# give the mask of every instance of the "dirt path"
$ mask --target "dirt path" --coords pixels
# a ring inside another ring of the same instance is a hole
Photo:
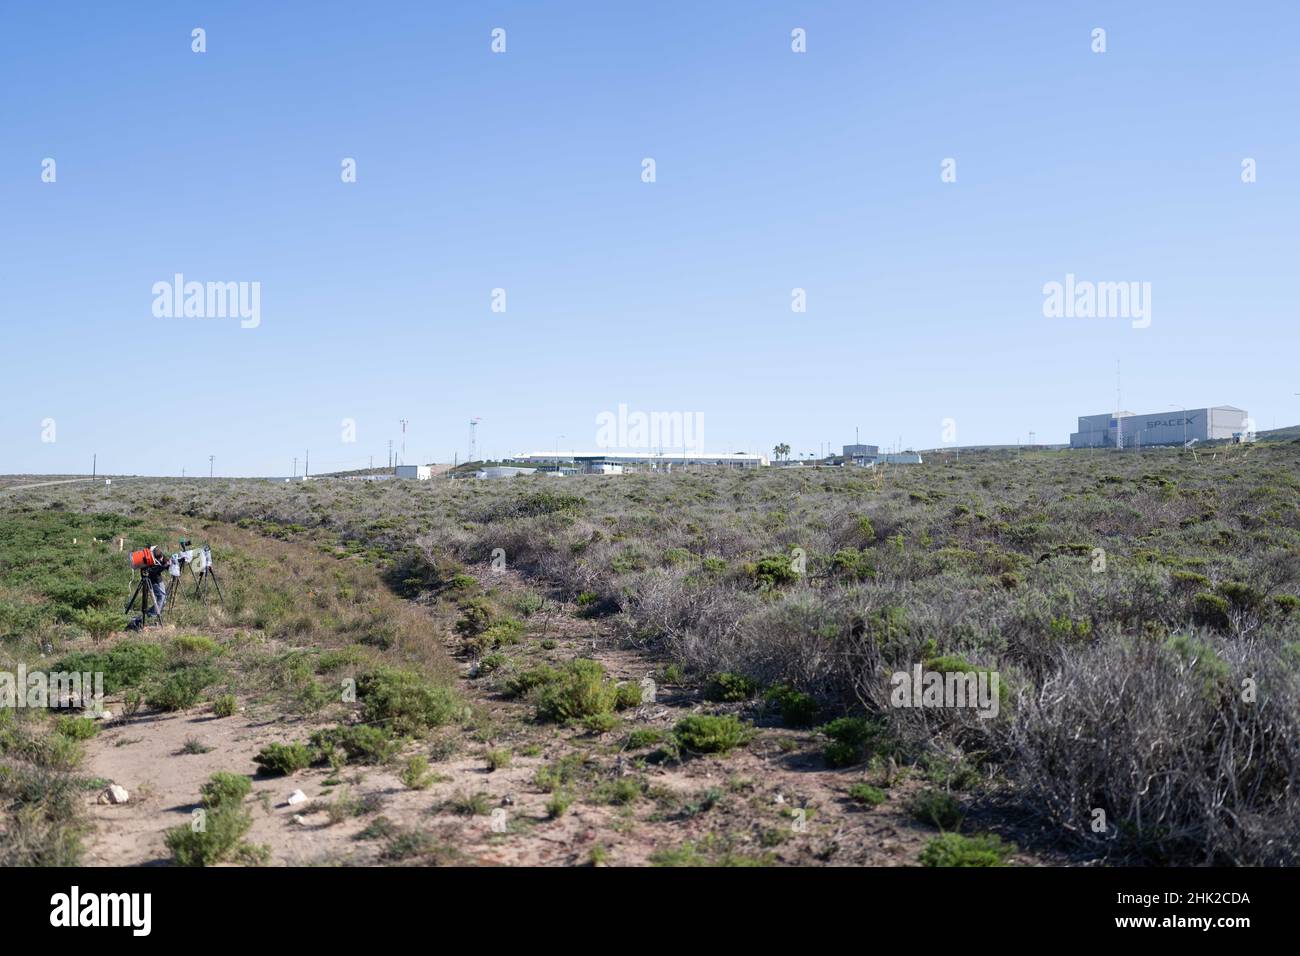
[[[403,785],[400,760],[383,767],[312,768],[288,777],[254,777],[252,843],[267,846],[271,865],[439,863],[542,865],[680,863],[914,866],[922,846],[938,831],[913,821],[903,804],[924,782],[905,775],[889,782],[885,803],[869,808],[848,798],[848,787],[869,777],[863,768],[828,770],[816,731],[775,727],[754,704],[710,705],[689,688],[659,684],[653,700],[621,713],[619,727],[602,735],[535,721],[531,704],[502,696],[493,677],[472,677],[475,663],[461,657],[461,689],[474,715],[467,728],[443,728],[433,740],[403,752],[428,756],[435,776],[426,790]],[[206,703],[187,713],[114,719],[88,746],[87,773],[127,787],[131,801],[118,807],[87,798],[95,827],[86,861],[98,865],[166,864],[165,830],[188,823],[202,783],[217,769],[254,775],[253,756],[269,742],[303,740],[324,721],[289,718],[251,706],[248,712],[217,720]],[[592,656],[620,681],[640,682],[662,666],[634,650],[614,646],[600,621],[579,617],[572,606],[530,618],[523,642],[506,649],[518,668]],[[726,755],[655,761],[651,748],[628,749],[631,730],[669,732],[682,716],[722,707],[757,722],[758,734],[749,745]],[[529,586],[515,576],[476,569],[480,582],[506,597]],[[429,635],[458,654],[460,644],[432,612]],[[556,815],[554,788],[573,801]],[[286,800],[300,788],[308,800],[291,807]],[[547,774],[564,778],[560,787],[546,786]],[[1023,854],[1012,862],[1036,862]]]

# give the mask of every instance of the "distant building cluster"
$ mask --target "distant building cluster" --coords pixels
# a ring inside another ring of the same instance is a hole
[[[879,464],[921,464],[923,460],[919,453],[909,451],[889,453],[881,453],[878,446],[863,444],[843,445],[842,464],[848,464],[869,467]]]
[[[670,472],[675,468],[690,466],[705,466],[738,469],[765,467],[770,463],[766,456],[746,453],[695,453],[600,451],[596,452],[576,451],[523,453],[512,460],[521,465],[537,465],[572,473],[597,474],[619,474],[627,470],[656,471]]]
[[[1178,410],[1174,408],[1161,412],[1142,414],[1123,411],[1078,417],[1078,431],[1070,435],[1070,447],[1075,448],[1130,448],[1177,445],[1181,446],[1213,440],[1252,441],[1254,436],[1249,430],[1249,420],[1246,410],[1231,406],[1216,406],[1204,408]]]

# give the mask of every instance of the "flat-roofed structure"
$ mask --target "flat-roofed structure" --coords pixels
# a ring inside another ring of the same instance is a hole
[[[1075,448],[1128,448],[1187,444],[1194,441],[1227,440],[1248,440],[1249,419],[1246,410],[1232,406],[1217,406],[1182,410],[1172,405],[1168,410],[1146,414],[1137,414],[1125,411],[1082,416],[1078,420],[1078,431],[1070,435],[1070,447]]]
[[[600,451],[558,451],[536,452],[518,455],[512,460],[520,463],[571,467],[576,470],[593,473],[614,473],[607,466],[620,466],[624,469],[669,471],[674,468],[700,466],[744,469],[768,466],[769,462],[766,456],[746,453],[699,453]]]

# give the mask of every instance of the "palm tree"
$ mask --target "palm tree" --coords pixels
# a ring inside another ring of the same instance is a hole
[[[789,445],[785,443],[775,445],[773,451],[775,457],[779,460],[789,455],[791,450]]]

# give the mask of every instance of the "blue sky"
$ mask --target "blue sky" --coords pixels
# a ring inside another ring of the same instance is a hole
[[[934,448],[949,417],[962,444],[1066,440],[1078,416],[1114,408],[1116,357],[1123,359],[1124,407],[1138,412],[1223,403],[1247,407],[1261,429],[1300,422],[1296,355],[1300,81],[1295,4],[1163,3],[377,3],[10,4],[0,16],[0,271],[5,345],[0,366],[0,472],[85,472],[95,452],[102,472],[206,475],[210,453],[220,474],[287,474],[309,448],[314,471],[381,463],[408,418],[407,461],[465,458],[469,418],[480,415],[480,452],[595,446],[597,414],[618,409],[702,413],[710,451],[766,450],[783,440],[798,454],[853,441]],[[260,326],[246,330],[230,318],[154,318],[152,286],[180,272],[189,280],[261,282]],[[1043,317],[1043,285],[1070,273],[1083,280],[1151,282],[1151,321]],[[357,183],[340,182],[342,158],[356,158]],[[192,28],[207,30],[207,53],[191,52]],[[490,52],[492,28],[506,29],[507,52]],[[807,53],[790,51],[793,28],[807,30]],[[940,182],[940,162],[956,159],[957,182]],[[807,289],[807,312],[791,312],[793,288]],[[1258,182],[1240,182],[1245,157],[1256,159]],[[506,289],[507,312],[490,311],[492,289]],[[641,182],[642,158],[655,159],[657,182]],[[1106,53],[1091,52],[1093,28],[1106,29]],[[57,161],[57,182],[40,181],[44,158]],[[356,442],[343,442],[342,420],[356,420]]]

